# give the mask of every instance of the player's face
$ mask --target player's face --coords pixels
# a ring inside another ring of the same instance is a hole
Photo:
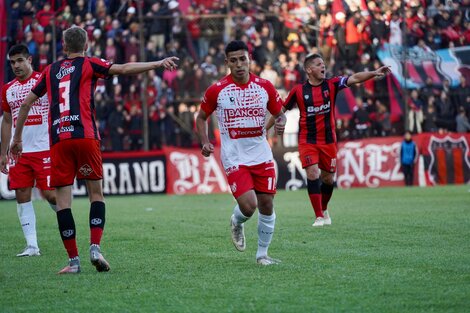
[[[325,79],[326,72],[326,68],[324,62],[321,58],[317,58],[315,59],[309,63],[308,67],[305,69],[309,78],[309,79],[320,80],[320,81]]]
[[[248,52],[245,50],[239,50],[237,51],[229,52],[227,56],[225,61],[230,70],[232,77],[235,82],[246,83],[249,79],[249,71],[250,61]]]
[[[32,65],[31,67],[32,57],[30,56],[26,56],[22,54],[17,54],[10,57],[10,64],[13,71],[15,75],[18,79],[23,80],[27,78],[31,75],[32,71]]]

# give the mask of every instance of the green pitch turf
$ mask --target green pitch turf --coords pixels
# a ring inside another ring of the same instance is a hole
[[[278,218],[270,255],[283,261],[279,266],[262,267],[255,264],[257,216],[246,223],[247,252],[237,252],[230,241],[229,220],[234,203],[230,195],[108,197],[106,228],[101,249],[112,267],[109,273],[97,273],[88,260],[88,203],[86,199],[75,199],[73,210],[77,227],[79,249],[82,260],[82,274],[61,276],[55,273],[66,265],[67,257],[58,233],[55,215],[43,201],[35,201],[39,239],[42,257],[18,258],[14,256],[25,246],[14,201],[0,201],[0,312],[470,312],[470,189],[469,185],[428,188],[396,188],[335,190],[331,203],[332,227],[312,228],[313,214],[305,190],[294,192],[279,192],[274,202]]]

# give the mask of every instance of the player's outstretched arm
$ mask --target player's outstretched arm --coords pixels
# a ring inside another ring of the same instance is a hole
[[[39,97],[31,91],[25,99],[21,105],[16,123],[16,127],[12,142],[10,147],[10,151],[15,158],[21,155],[22,149],[22,134],[24,126],[30,110],[33,104]]]
[[[208,137],[208,133],[207,120],[208,117],[205,112],[201,109],[198,113],[196,120],[196,124],[197,130],[201,143],[202,147],[201,154],[206,157],[210,156],[210,154],[214,152],[214,148],[213,144],[211,144]]]
[[[373,78],[379,78],[383,77],[391,72],[390,67],[388,66],[383,66],[381,67],[375,71],[365,72],[359,72],[352,75],[348,78],[347,85],[350,86],[350,85],[355,84],[361,83]]]
[[[158,61],[150,62],[133,62],[122,64],[114,64],[110,67],[109,72],[110,75],[131,75],[143,73],[151,70],[160,68],[162,67],[168,70],[176,70],[177,66],[176,62],[180,59],[174,56],[173,56]]]

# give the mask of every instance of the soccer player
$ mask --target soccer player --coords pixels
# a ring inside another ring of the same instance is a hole
[[[14,189],[17,202],[17,211],[26,241],[26,247],[23,252],[17,254],[18,257],[33,256],[40,256],[40,251],[37,240],[35,211],[31,199],[32,189],[35,185],[41,192],[42,196],[48,201],[52,209],[56,210],[55,190],[49,186],[51,169],[50,158],[48,124],[48,111],[49,103],[47,97],[42,97],[33,103],[33,107],[26,120],[24,134],[24,153],[21,159],[9,158],[8,153],[12,131],[14,130],[21,104],[40,77],[40,73],[34,71],[31,64],[32,58],[27,47],[23,44],[12,46],[8,53],[10,65],[16,78],[3,86],[1,100],[3,112],[3,120],[1,128],[0,169],[3,173],[9,175],[10,188]]]
[[[303,167],[306,171],[308,193],[316,218],[312,226],[331,225],[331,219],[327,205],[332,195],[334,183],[334,175],[336,171],[337,140],[335,131],[336,127],[334,112],[337,92],[354,84],[362,83],[370,79],[382,77],[390,73],[389,66],[384,66],[372,72],[359,72],[349,76],[339,76],[327,79],[325,75],[326,69],[322,57],[318,54],[312,54],[305,57],[304,68],[308,79],[305,83],[296,85],[290,92],[283,105],[283,111],[290,110],[297,104],[300,110],[298,150]],[[268,129],[273,125],[274,121],[270,119],[267,125]]]
[[[263,265],[279,264],[279,260],[268,257],[268,248],[272,239],[276,217],[273,206],[273,200],[276,189],[275,171],[272,152],[266,138],[265,122],[267,110],[275,117],[275,125],[278,135],[283,133],[286,120],[284,114],[281,110],[282,100],[272,84],[268,81],[260,78],[249,72],[250,60],[247,45],[241,41],[232,41],[225,48],[225,63],[229,68],[231,73],[207,89],[200,108],[196,121],[198,133],[202,144],[202,154],[207,157],[214,152],[214,146],[209,142],[207,120],[215,110],[217,115],[221,137],[221,158],[232,193],[237,202],[230,220],[232,241],[237,251],[245,251],[244,223],[251,218],[257,207],[259,211],[258,220],[258,249],[256,255],[257,263]]]
[[[57,188],[57,218],[61,237],[69,258],[69,264],[58,273],[80,273],[80,261],[75,237],[76,233],[75,224],[71,210],[72,200],[72,185],[75,178],[85,179],[90,203],[89,223],[90,227],[90,260],[99,272],[109,271],[110,267],[108,263],[101,254],[100,243],[105,223],[105,204],[102,189],[102,159],[100,149],[100,137],[95,122],[95,109],[93,95],[98,78],[108,78],[113,75],[126,74],[137,74],[161,67],[170,70],[175,69],[178,58],[172,57],[153,62],[140,62],[121,64],[114,64],[95,57],[85,57],[85,51],[87,47],[87,34],[85,30],[79,27],[73,26],[63,32],[63,47],[67,57],[48,66],[43,72],[37,83],[21,105],[16,127],[11,146],[11,152],[20,156],[22,149],[22,133],[26,118],[33,102],[47,92],[50,104],[50,114],[49,127],[51,139],[51,185]]]

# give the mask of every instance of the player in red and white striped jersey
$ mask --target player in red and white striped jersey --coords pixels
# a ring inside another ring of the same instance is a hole
[[[28,95],[21,106],[11,146],[11,152],[18,155],[23,148],[21,142],[23,127],[32,104],[37,99],[47,93],[50,104],[50,111],[49,129],[51,137],[51,160],[52,166],[51,185],[56,187],[57,193],[57,218],[61,237],[69,258],[69,264],[58,273],[80,273],[80,261],[76,241],[75,224],[71,210],[72,200],[72,187],[75,177],[79,179],[85,179],[90,202],[90,213],[89,217],[90,233],[90,260],[99,272],[110,270],[109,264],[102,255],[100,245],[105,223],[105,206],[102,188],[102,179],[103,175],[99,133],[94,120],[95,116],[95,108],[93,95],[98,78],[108,78],[114,75],[124,74],[128,75],[141,73],[162,67],[169,70],[175,69],[178,58],[172,57],[153,62],[140,62],[121,64],[115,64],[93,57],[86,57],[85,52],[87,45],[87,34],[85,30],[79,27],[74,26],[63,32],[64,47],[67,57],[48,66],[43,72],[32,92]]]
[[[209,141],[207,134],[207,118],[215,111],[217,115],[221,137],[221,157],[232,192],[237,202],[231,220],[232,240],[237,250],[245,251],[244,224],[253,214],[257,207],[259,211],[257,264],[270,265],[279,262],[266,254],[273,235],[275,219],[273,200],[276,190],[275,173],[272,152],[266,138],[265,124],[267,111],[276,117],[276,126],[278,133],[282,134],[285,124],[285,116],[281,110],[282,100],[272,84],[268,81],[249,73],[250,60],[246,44],[241,41],[231,41],[226,48],[226,65],[230,68],[231,73],[207,89],[196,122],[202,145],[202,154],[207,157],[214,151],[214,147]]]
[[[383,66],[375,71],[356,73],[348,77],[344,76],[339,76],[327,79],[325,75],[326,71],[324,62],[320,54],[312,54],[305,57],[304,68],[308,79],[305,83],[296,85],[290,92],[284,104],[283,111],[292,109],[296,104],[300,110],[299,129],[299,153],[302,164],[306,171],[308,193],[316,218],[312,226],[331,225],[331,219],[327,207],[332,194],[336,169],[337,141],[336,137],[335,104],[337,93],[353,84],[359,84],[376,77],[382,77],[390,73],[389,67]],[[271,120],[267,124],[268,129],[275,122]]]
[[[42,97],[35,101],[26,121],[24,132],[23,153],[20,159],[8,158],[8,152],[12,131],[14,132],[21,104],[39,79],[40,73],[33,71],[31,64],[32,58],[27,47],[21,44],[13,46],[8,53],[10,64],[16,78],[2,87],[1,103],[3,112],[3,120],[1,129],[0,170],[9,176],[10,189],[14,189],[17,202],[17,211],[26,241],[27,247],[16,256],[33,256],[40,255],[37,239],[35,211],[31,199],[32,187],[36,186],[55,211],[56,207],[55,191],[50,186],[50,174],[51,170],[50,159],[48,123],[48,113],[49,103],[47,97]]]

